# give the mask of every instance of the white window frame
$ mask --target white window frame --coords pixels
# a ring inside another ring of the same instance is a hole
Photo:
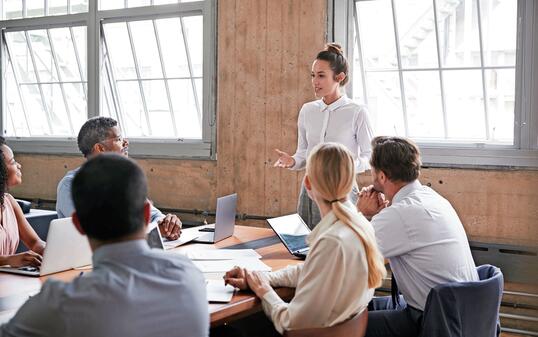
[[[514,130],[514,145],[493,145],[482,143],[432,143],[417,141],[422,153],[423,165],[433,167],[450,167],[531,168],[538,168],[538,4],[533,0],[518,0],[516,63],[516,76]],[[375,0],[328,0],[328,19],[327,40],[340,42],[346,51],[349,60],[353,59],[354,42],[353,38],[354,12],[354,1],[377,1]],[[352,98],[352,82],[346,86],[346,93]]]
[[[88,119],[99,115],[100,103],[101,70],[102,65],[101,48],[102,39],[101,22],[126,21],[198,15],[203,15],[204,40],[203,45],[203,124],[201,140],[179,139],[129,138],[130,144],[129,154],[134,157],[188,159],[216,159],[216,52],[217,48],[216,29],[216,0],[211,0],[100,11],[98,9],[98,0],[89,0],[89,9],[87,13],[7,20],[0,20],[0,30],[23,30],[43,28],[66,27],[83,24],[87,27],[87,100]],[[16,153],[45,154],[80,154],[75,137],[7,137],[10,146]],[[7,65],[3,37],[0,33],[1,59],[0,70],[2,74]],[[6,100],[2,99],[1,109],[0,130],[4,130],[7,115]],[[5,96],[4,80],[0,84],[0,92]]]

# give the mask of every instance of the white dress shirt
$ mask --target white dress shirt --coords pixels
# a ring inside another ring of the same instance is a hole
[[[150,248],[145,240],[136,240],[104,245],[94,251],[93,258],[93,271],[76,278],[71,282],[64,282],[50,278],[44,284],[39,294],[30,298],[10,321],[0,327],[0,337],[8,336],[33,337],[114,337],[123,336],[136,337],[161,336],[206,337],[209,333],[209,314],[204,276],[187,257]]]
[[[306,160],[311,151],[317,144],[327,142],[334,142],[342,144],[350,150],[356,163],[356,172],[360,173],[370,168],[369,163],[371,152],[371,141],[373,133],[366,108],[356,103],[345,95],[329,105],[325,104],[322,99],[306,103],[302,107],[299,113],[298,122],[298,143],[296,153],[292,156],[295,160],[295,165],[290,169],[297,170],[302,170],[306,165]]]
[[[371,224],[374,228],[379,249],[385,258],[389,259],[391,269],[396,278],[399,289],[407,303],[416,309],[423,310],[430,290],[437,285],[449,282],[455,282],[478,281],[478,277],[464,228],[456,212],[448,201],[432,189],[415,180],[401,188],[393,198],[391,206],[384,209],[372,218]]]
[[[272,320],[277,330],[281,333],[289,330],[332,326],[342,322],[363,311],[373,296],[374,290],[368,288],[368,270],[365,249],[356,232],[347,225],[338,220],[333,212],[329,212],[306,238],[310,248],[305,264],[288,267],[280,271],[267,273],[272,287],[291,287],[296,288],[295,295],[289,304],[285,302],[272,290],[265,294],[262,300],[262,305],[265,312]],[[370,232],[373,238],[373,229],[367,220],[348,202],[346,206],[353,215],[354,226],[362,230]]]

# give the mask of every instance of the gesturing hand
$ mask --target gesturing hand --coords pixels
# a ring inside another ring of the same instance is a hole
[[[279,150],[280,149],[275,149],[275,151],[279,156],[278,160],[275,162],[274,167],[290,168],[294,166],[295,164],[295,159],[287,153]]]

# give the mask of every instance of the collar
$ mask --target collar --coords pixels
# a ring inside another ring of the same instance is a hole
[[[333,111],[345,105],[350,101],[346,94],[343,94],[339,99],[332,103],[328,105],[321,99],[319,100],[320,104],[321,110],[326,110]]]
[[[412,182],[411,182],[404,186],[395,194],[391,203],[392,204],[396,203],[402,200],[408,195],[414,191],[417,190],[422,189],[423,187],[419,180],[417,179]]]
[[[131,240],[123,242],[113,243],[104,245],[95,250],[92,257],[92,260],[94,268],[105,261],[110,259],[115,260],[120,260],[127,256],[139,255],[143,252],[150,250],[150,248],[146,240],[142,239],[137,240]]]
[[[333,211],[331,211],[325,215],[308,236],[307,235],[306,241],[309,246],[311,246],[332,227],[333,224],[340,220],[336,216]],[[353,211],[353,205],[349,200],[345,202],[342,204],[351,211]]]

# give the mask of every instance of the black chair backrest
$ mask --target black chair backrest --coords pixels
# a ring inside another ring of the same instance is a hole
[[[489,337],[499,336],[499,311],[504,284],[503,275],[499,268],[489,265],[476,267],[480,280],[475,282],[453,282],[437,286],[430,291],[425,307],[422,323],[421,337],[454,337],[458,336]]]

